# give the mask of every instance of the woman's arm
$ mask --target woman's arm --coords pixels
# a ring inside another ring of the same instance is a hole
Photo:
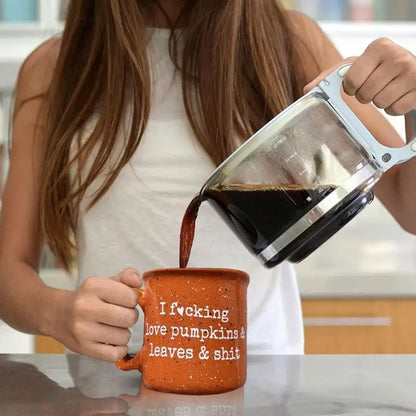
[[[59,48],[59,39],[52,39],[39,47],[23,64],[18,79],[14,110],[10,167],[2,199],[0,230],[0,318],[18,330],[25,332],[52,336],[73,351],[114,362],[125,355],[130,334],[128,328],[135,323],[139,314],[135,308],[138,296],[133,288],[142,284],[135,269],[127,269],[111,279],[100,277],[90,277],[75,291],[58,290],[45,285],[38,275],[43,245],[43,239],[39,217],[39,182],[41,163],[41,142],[43,138],[47,100],[46,92],[50,83]]]
[[[49,41],[43,45],[26,60],[20,71],[16,90],[13,117],[13,134],[10,158],[10,167],[2,198],[0,237],[0,316],[8,323],[21,331],[33,333],[46,333],[54,312],[53,305],[61,293],[44,286],[37,273],[41,257],[43,241],[39,220],[38,193],[40,162],[40,140],[44,119],[41,107],[46,101],[45,96],[52,73],[51,68],[42,75],[41,68],[46,69],[45,61],[50,61],[53,42]]]
[[[343,98],[376,139],[388,147],[400,147],[404,145],[403,140],[389,123],[372,104],[367,104],[372,101],[381,108],[386,108],[389,114],[404,114],[416,106],[416,95],[413,89],[416,85],[416,61],[412,54],[392,42],[382,38],[371,45],[359,59],[351,58],[346,61],[356,61],[348,72],[344,82],[345,91],[341,91]],[[407,162],[393,167],[386,172],[374,188],[375,193],[396,220],[406,231],[416,234],[416,186],[414,180],[416,176],[416,157]],[[323,32],[312,20],[301,14],[293,12],[290,15],[297,33],[313,56],[319,68],[317,72],[314,65],[306,65],[312,69],[308,75],[310,82],[305,91],[318,84],[323,77],[345,61]],[[400,72],[401,77],[391,83],[386,83],[388,79],[392,80],[397,77]]]

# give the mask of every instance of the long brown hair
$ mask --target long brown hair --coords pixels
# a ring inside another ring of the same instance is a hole
[[[145,130],[150,110],[151,87],[150,72],[146,52],[148,38],[145,21],[149,0],[71,0],[54,75],[48,94],[48,108],[40,196],[42,226],[52,251],[67,268],[73,247],[72,237],[76,229],[80,203],[88,188],[106,167],[106,178],[92,196],[90,207],[106,192],[135,151]],[[298,42],[284,10],[276,0],[188,0],[175,24],[181,27],[181,31],[173,31],[170,39],[171,53],[182,75],[185,108],[196,138],[217,165],[236,148],[235,136],[245,140],[268,121],[302,94],[301,90],[306,81],[301,62]],[[98,113],[96,124],[91,134],[81,142],[74,153],[70,151],[71,145],[86,122],[94,113]],[[130,109],[128,134],[119,135],[127,105]],[[116,144],[123,140],[123,150],[115,159],[108,173],[107,166],[110,157],[114,159]],[[184,43],[178,48],[178,39]],[[88,172],[84,171],[88,159]],[[179,49],[183,51],[180,56],[176,53]],[[76,175],[69,175],[72,168]]]

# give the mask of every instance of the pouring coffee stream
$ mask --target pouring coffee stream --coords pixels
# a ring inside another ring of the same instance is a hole
[[[335,186],[316,187],[307,189],[293,184],[283,186],[245,185],[235,185],[222,189],[218,188],[208,188],[203,195],[196,196],[189,205],[183,218],[180,241],[180,268],[186,268],[188,263],[192,246],[199,206],[203,201],[208,200],[245,245],[253,254],[258,255],[265,249],[295,221],[302,217],[312,207],[316,205],[335,189]],[[309,230],[295,239],[289,247],[265,263],[265,267],[272,267],[287,259],[293,262],[300,262],[350,220],[373,199],[373,193],[359,190],[324,217]]]
[[[179,264],[180,268],[186,268],[188,263],[193,242],[195,230],[195,226],[196,220],[198,213],[199,207],[203,200],[201,196],[198,195],[192,199],[185,212],[182,222],[180,234],[180,241]]]
[[[319,85],[279,114],[256,133],[225,160],[214,172],[188,206],[182,223],[180,249],[180,267],[186,267],[189,259],[199,207],[204,200],[208,201],[249,250],[261,260],[266,267],[272,267],[286,260],[298,263],[308,256],[351,220],[374,199],[372,188],[384,172],[396,164],[404,162],[416,155],[416,141],[415,137],[403,148],[390,148],[383,145],[374,138],[339,95],[342,82],[350,64],[339,68],[322,81]],[[416,126],[416,110],[410,114]]]

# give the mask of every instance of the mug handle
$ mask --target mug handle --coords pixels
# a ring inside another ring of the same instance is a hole
[[[137,370],[141,371],[142,365],[142,351],[141,349],[135,356],[127,354],[122,359],[118,360],[115,364],[120,370],[127,371],[133,370],[137,369]],[[139,296],[138,300],[138,304],[145,313],[145,291],[142,289],[136,289]]]
[[[398,148],[391,148],[383,145],[376,140],[367,129],[355,115],[341,97],[340,90],[344,77],[352,64],[348,63],[341,66],[326,77],[315,89],[324,93],[329,100],[329,104],[334,108],[340,118],[344,120],[346,125],[353,135],[367,151],[377,162],[383,173],[394,165],[405,162],[416,155],[416,138],[415,133],[405,146]],[[408,112],[416,131],[416,110],[414,109]]]

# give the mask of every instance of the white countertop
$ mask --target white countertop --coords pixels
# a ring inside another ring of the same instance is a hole
[[[220,394],[210,395],[192,395],[163,393],[148,389],[141,382],[140,372],[122,372],[113,364],[73,354],[61,355],[35,354],[0,356],[0,415],[15,415],[123,414],[136,415],[197,415],[201,416],[230,415],[260,416],[273,415],[308,416],[328,415],[371,416],[403,416],[416,414],[416,396],[413,391],[416,381],[416,355],[313,355],[295,356],[249,355],[247,362],[247,382],[243,388]]]

